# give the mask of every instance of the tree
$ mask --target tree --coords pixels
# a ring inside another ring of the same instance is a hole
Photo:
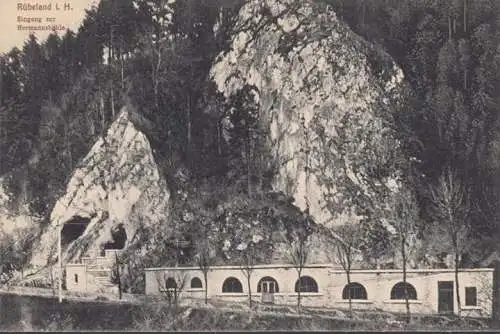
[[[198,249],[198,253],[196,257],[196,263],[198,267],[203,273],[205,293],[205,304],[208,304],[208,273],[212,265],[214,264],[215,260],[211,253],[210,246],[208,241],[204,241],[199,244]]]
[[[300,314],[301,310],[301,283],[302,273],[305,266],[307,262],[310,251],[310,245],[309,238],[313,231],[307,226],[299,226],[290,231],[287,234],[287,241],[289,249],[289,257],[297,273],[298,278],[297,289],[297,310]]]
[[[248,294],[249,306],[251,309],[252,305],[251,277],[254,271],[257,259],[256,256],[256,250],[254,245],[251,240],[247,245],[243,246],[240,250],[240,254],[239,258],[240,264],[240,268],[244,275],[247,281]]]
[[[155,276],[157,281],[159,290],[164,296],[167,300],[169,306],[177,307],[178,305],[179,298],[187,283],[187,277],[186,273],[181,270],[176,270],[169,273],[165,273],[157,272]]]
[[[334,245],[335,250],[335,254],[342,267],[345,272],[347,280],[348,287],[350,287],[351,281],[351,277],[350,276],[353,263],[355,259],[356,252],[360,251],[356,248],[360,242],[359,226],[347,223],[347,224],[342,225],[335,229],[335,234],[339,237],[336,241]],[[351,289],[349,288],[348,292],[349,304],[349,317],[352,317],[352,308]]]
[[[430,197],[434,209],[433,214],[435,220],[434,227],[437,231],[443,235],[447,236],[453,256],[455,279],[455,287],[458,312],[459,317],[461,314],[461,307],[459,279],[458,273],[461,262],[461,257],[467,249],[470,244],[470,232],[471,228],[469,219],[470,209],[470,202],[469,189],[459,177],[457,173],[450,168],[446,168],[440,177],[436,186],[432,187],[430,191]]]
[[[258,144],[259,114],[259,107],[256,102],[258,95],[257,87],[246,85],[230,98],[233,109],[230,115],[230,119],[233,126],[230,132],[230,138],[229,142],[231,147],[232,155],[231,167],[237,170],[241,176],[245,175],[246,187],[246,191],[249,197],[253,197],[253,180],[256,170],[256,148]]]
[[[394,198],[393,208],[394,208],[392,220],[394,224],[397,234],[396,242],[401,253],[403,276],[404,294],[407,314],[406,321],[408,324],[411,320],[411,316],[409,298],[407,288],[407,257],[408,249],[411,245],[411,241],[416,235],[416,227],[419,214],[419,208],[414,195],[411,190],[405,188],[398,192],[393,196]]]

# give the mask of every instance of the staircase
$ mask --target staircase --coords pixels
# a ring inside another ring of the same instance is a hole
[[[113,287],[115,287],[115,284],[111,283],[110,278],[108,277],[101,276],[97,276],[93,279],[96,284],[97,285],[107,289]]]
[[[111,282],[111,275],[116,259],[117,250],[106,250],[104,254],[106,256],[94,256],[97,254],[88,254],[88,256],[82,258],[80,264],[73,264],[72,270],[70,275],[73,280],[73,275],[81,277],[81,281],[72,282],[72,290],[81,289],[87,292],[108,293],[110,292],[117,293],[117,285]]]

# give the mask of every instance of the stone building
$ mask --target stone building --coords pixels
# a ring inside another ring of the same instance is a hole
[[[66,288],[69,291],[85,293],[103,293],[107,292],[118,293],[117,286],[111,282],[111,272],[116,260],[116,253],[120,253],[120,250],[110,249],[106,249],[103,256],[93,256],[83,257],[78,263],[70,263],[65,266],[66,276],[65,278]]]
[[[302,306],[348,308],[348,295],[350,290],[353,309],[379,309],[395,312],[405,312],[404,287],[402,280],[402,271],[393,269],[361,270],[351,270],[351,285],[347,284],[346,274],[342,269],[323,264],[311,264],[304,268],[299,283],[296,269],[291,265],[255,265],[250,280],[250,288],[253,298],[265,302],[294,305],[297,301],[297,291],[301,290]],[[231,301],[244,301],[248,299],[248,286],[245,274],[239,266],[213,266],[208,272],[208,285],[204,286],[203,272],[196,267],[145,268],[145,293],[149,295],[160,294],[166,290],[173,289],[181,290],[180,298],[203,299],[207,288],[208,297]],[[454,269],[408,269],[407,274],[407,289],[410,299],[410,308],[413,313],[456,313],[458,309],[455,292]],[[461,269],[459,273],[459,281],[462,315],[481,317],[491,317],[493,301],[493,269]]]

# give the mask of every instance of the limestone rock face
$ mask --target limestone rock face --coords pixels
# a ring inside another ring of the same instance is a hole
[[[65,193],[56,203],[51,214],[50,224],[44,231],[33,255],[32,264],[37,265],[45,265],[48,259],[56,256],[58,232],[60,226],[64,226],[63,235],[64,262],[74,261],[84,255],[94,255],[102,250],[105,244],[114,242],[111,231],[121,224],[126,232],[125,248],[128,246],[141,226],[158,224],[164,221],[168,214],[169,192],[155,162],[149,142],[145,135],[136,129],[130,118],[130,113],[125,106],[104,137],[100,137],[73,173]],[[80,236],[70,232],[77,222],[83,231]]]
[[[384,123],[383,116],[393,113],[400,100],[403,74],[390,57],[378,50],[355,34],[331,12],[310,1],[282,0],[251,0],[246,3],[240,11],[229,53],[221,54],[212,68],[212,75],[219,89],[227,98],[247,85],[254,88],[264,123],[269,125],[270,141],[274,157],[280,166],[274,184],[276,190],[280,190],[295,198],[295,203],[302,209],[308,208],[317,222],[327,225],[340,224],[360,215],[348,204],[344,204],[344,187],[351,182],[360,188],[369,199],[377,196],[370,188],[360,173],[376,163],[382,152],[397,152],[399,145],[397,141],[391,139],[391,131]],[[332,188],[327,191],[337,197],[329,199],[340,207],[333,213],[325,208],[326,186],[318,181],[319,174],[327,175],[332,181]],[[338,165],[323,163],[322,154],[326,143],[335,143],[341,140],[349,150],[341,152],[335,144],[328,147],[338,159]],[[397,185],[397,171],[392,175],[384,176],[380,181],[389,187]],[[304,172],[307,160],[309,173]]]

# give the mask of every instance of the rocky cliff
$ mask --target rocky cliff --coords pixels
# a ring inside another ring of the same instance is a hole
[[[352,183],[363,195],[377,202],[377,194],[365,176],[368,169],[385,164],[393,158],[387,154],[388,150],[397,155],[399,145],[384,122],[386,117],[391,117],[398,107],[403,79],[403,74],[390,57],[357,36],[331,12],[310,1],[280,0],[256,0],[247,2],[240,11],[232,40],[231,51],[220,56],[212,69],[212,75],[220,90],[228,98],[246,85],[254,87],[261,113],[270,131],[270,140],[274,156],[280,165],[274,184],[276,190],[281,190],[295,198],[295,203],[304,210],[308,206],[317,222],[329,225],[346,222],[350,218],[357,219],[354,207],[345,198],[346,182]],[[395,187],[398,171],[394,170],[375,181],[390,187]],[[330,210],[327,209],[325,198],[330,196]],[[325,151],[329,155],[333,153],[333,159],[325,159]],[[337,208],[332,212],[332,201]]]
[[[137,130],[130,118],[130,112],[125,106],[103,137],[99,138],[73,173],[64,195],[58,200],[52,211],[48,227],[44,230],[39,243],[34,250],[32,262],[35,265],[45,265],[48,259],[55,256],[58,228],[62,228],[64,255],[64,261],[74,261],[82,255],[99,252],[107,245],[116,244],[112,232],[119,226],[123,227],[127,239],[120,242],[127,247],[143,224],[153,225],[163,222],[168,214],[167,208],[170,196],[165,183],[159,172],[148,140],[144,134]]]
[[[220,55],[213,65],[211,74],[219,90],[228,98],[247,85],[255,90],[261,118],[269,132],[269,143],[272,148],[272,157],[278,164],[273,188],[295,199],[295,204],[303,210],[308,208],[316,222],[329,226],[363,218],[362,206],[354,198],[365,198],[375,210],[387,207],[377,188],[396,189],[399,170],[393,162],[399,156],[399,144],[386,121],[396,113],[401,99],[403,74],[390,57],[355,34],[331,12],[310,1],[280,0],[250,0],[241,9],[233,32],[230,51]],[[64,261],[73,261],[85,254],[101,251],[106,245],[117,243],[113,231],[122,225],[126,234],[125,249],[143,226],[152,227],[168,221],[170,196],[166,183],[159,172],[146,136],[136,128],[130,116],[131,111],[125,107],[103,137],[98,140],[73,173],[65,192],[53,208],[49,223],[34,251],[33,264],[42,265],[55,256],[58,228],[62,227]],[[318,261],[327,261],[320,238],[316,236],[314,258]]]

